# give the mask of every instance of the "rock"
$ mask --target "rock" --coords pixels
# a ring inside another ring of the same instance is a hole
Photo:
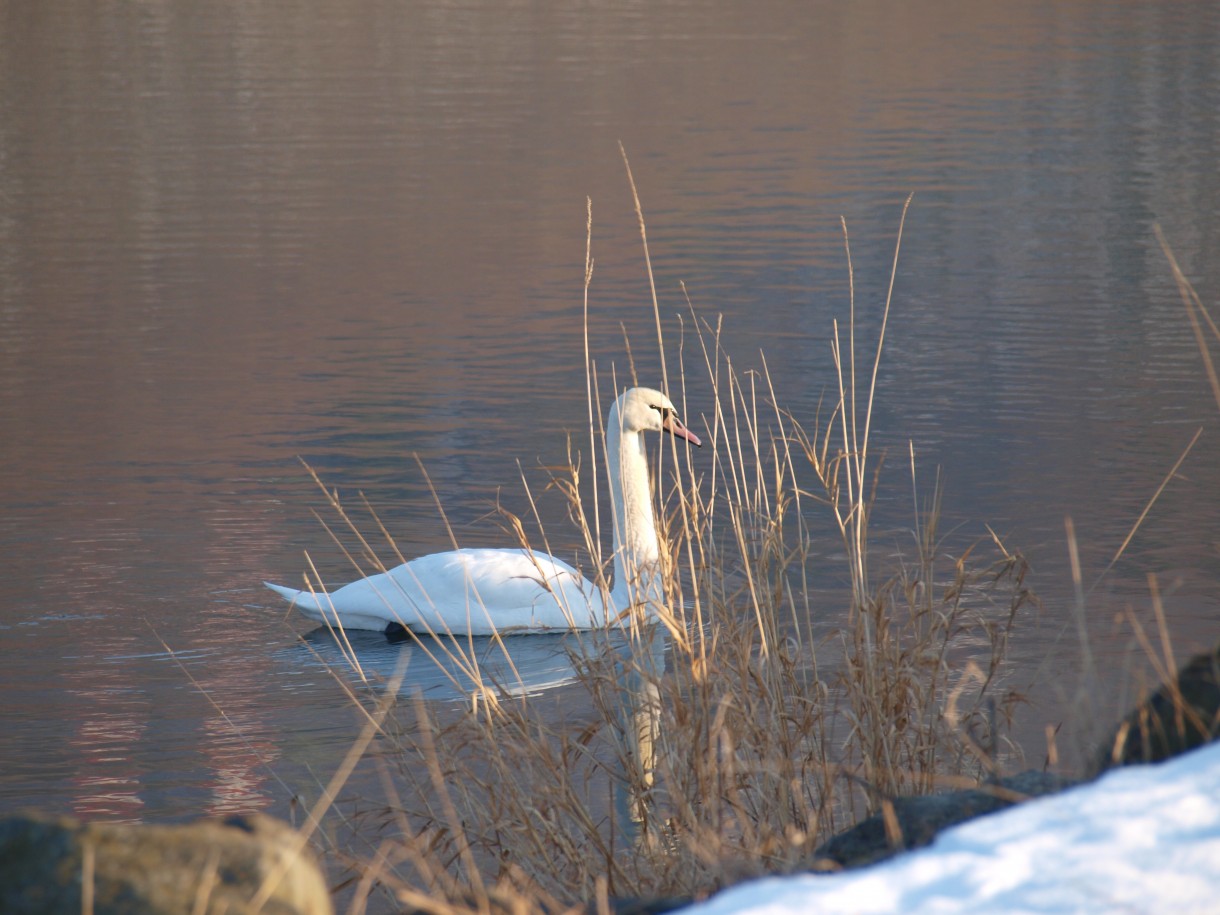
[[[609,911],[615,915],[660,915],[690,906],[697,900],[693,897],[685,896],[675,897],[637,898],[610,898],[609,903]],[[595,905],[589,905],[585,908],[589,915],[594,915],[598,910]]]
[[[254,815],[175,826],[152,826],[97,823],[83,824],[69,818],[17,817],[0,821],[0,911],[12,915],[77,915],[86,910],[98,915],[182,915],[199,911],[214,915],[260,912],[264,915],[332,915],[331,901],[323,876],[294,829],[269,817]],[[269,876],[274,882],[262,907],[250,906]]]
[[[850,829],[830,839],[815,852],[815,870],[833,870],[859,867],[879,862],[903,851],[928,845],[942,831],[952,826],[999,810],[1032,797],[1059,792],[1077,783],[1072,779],[1037,771],[1027,772],[1000,779],[997,783],[975,789],[928,796],[896,798],[892,803],[898,834],[897,841],[892,841],[887,831],[884,814],[880,813],[866,819]]]
[[[1099,753],[1095,767],[1100,772],[1115,766],[1162,761],[1215,740],[1220,730],[1220,644],[1210,652],[1198,655],[1180,670],[1173,684],[1165,684],[1137,707],[1120,723]]]

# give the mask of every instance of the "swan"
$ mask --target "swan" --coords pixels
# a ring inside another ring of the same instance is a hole
[[[596,629],[618,619],[633,606],[655,604],[662,599],[659,547],[642,432],[663,431],[701,447],[700,438],[683,425],[671,400],[658,390],[636,387],[625,391],[610,408],[606,426],[608,465],[613,514],[613,585],[607,602],[605,592],[558,558],[527,549],[467,548],[422,556],[386,572],[359,579],[331,593],[298,590],[263,582],[312,620],[349,629],[364,629],[395,633],[399,626],[416,633],[466,635]]]

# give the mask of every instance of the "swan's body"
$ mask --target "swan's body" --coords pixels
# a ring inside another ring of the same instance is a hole
[[[380,574],[357,580],[331,593],[302,591],[265,583],[313,620],[346,628],[384,631],[397,625],[419,633],[488,635],[493,633],[528,632],[601,628],[635,606],[656,604],[661,598],[660,557],[642,431],[666,431],[700,446],[700,439],[683,426],[671,401],[658,391],[635,387],[619,397],[609,411],[606,428],[610,486],[613,505],[614,583],[608,596],[569,565],[549,555],[522,549],[467,549],[427,555]]]

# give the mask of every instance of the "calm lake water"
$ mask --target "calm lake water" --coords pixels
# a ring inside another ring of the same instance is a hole
[[[95,818],[161,821],[256,808],[287,816],[293,795],[316,796],[361,725],[338,677],[296,637],[310,628],[260,588],[262,579],[299,582],[307,549],[331,579],[350,574],[312,512],[324,505],[297,456],[350,496],[363,490],[409,556],[449,543],[418,454],[460,539],[471,545],[502,542],[488,514],[496,499],[524,513],[518,462],[536,484],[585,424],[582,300],[587,197],[592,201],[595,272],[590,294],[590,350],[604,379],[627,374],[626,333],[642,380],[660,384],[647,276],[618,142],[625,146],[638,184],[673,363],[686,290],[704,318],[724,317],[724,344],[741,371],[768,364],[780,403],[810,424],[832,381],[831,321],[847,318],[848,278],[840,216],[850,229],[862,339],[876,335],[903,200],[912,192],[878,393],[877,443],[892,453],[878,525],[910,525],[907,443],[914,445],[926,489],[941,470],[946,528],[960,547],[995,532],[1030,556],[1045,609],[1014,642],[1015,683],[1026,681],[1033,703],[1020,714],[1032,761],[1045,725],[1064,722],[1064,745],[1086,730],[1060,703],[1080,671],[1064,525],[1070,515],[1079,535],[1086,585],[1097,578],[1198,428],[1204,433],[1124,554],[1087,599],[1093,646],[1107,677],[1095,696],[1103,720],[1118,714],[1130,667],[1148,669],[1119,614],[1149,615],[1149,574],[1156,573],[1179,658],[1216,641],[1220,611],[1220,420],[1183,307],[1152,229],[1158,222],[1206,303],[1220,291],[1220,6],[1210,3],[909,4],[352,2],[321,7],[271,3],[5,4],[0,21],[0,814],[28,805]],[[830,582],[841,574],[831,517],[810,511]],[[700,432],[711,388],[691,372],[687,420]],[[562,647],[540,642],[529,668],[562,675]],[[361,644],[370,662],[391,669],[400,651],[374,639]],[[564,507],[549,494],[542,514],[561,531]],[[409,669],[425,685],[442,683],[422,662]]]

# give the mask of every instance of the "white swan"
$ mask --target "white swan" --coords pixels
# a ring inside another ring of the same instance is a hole
[[[357,580],[331,593],[302,591],[264,582],[266,586],[288,600],[310,619],[346,628],[393,631],[398,625],[419,633],[488,635],[498,633],[601,628],[634,605],[655,603],[661,599],[660,558],[642,431],[665,431],[699,446],[702,441],[682,424],[671,401],[659,391],[638,387],[621,394],[609,411],[606,428],[609,477],[613,507],[614,578],[608,607],[602,591],[565,563],[549,555],[524,549],[463,549],[420,557],[386,572]]]

